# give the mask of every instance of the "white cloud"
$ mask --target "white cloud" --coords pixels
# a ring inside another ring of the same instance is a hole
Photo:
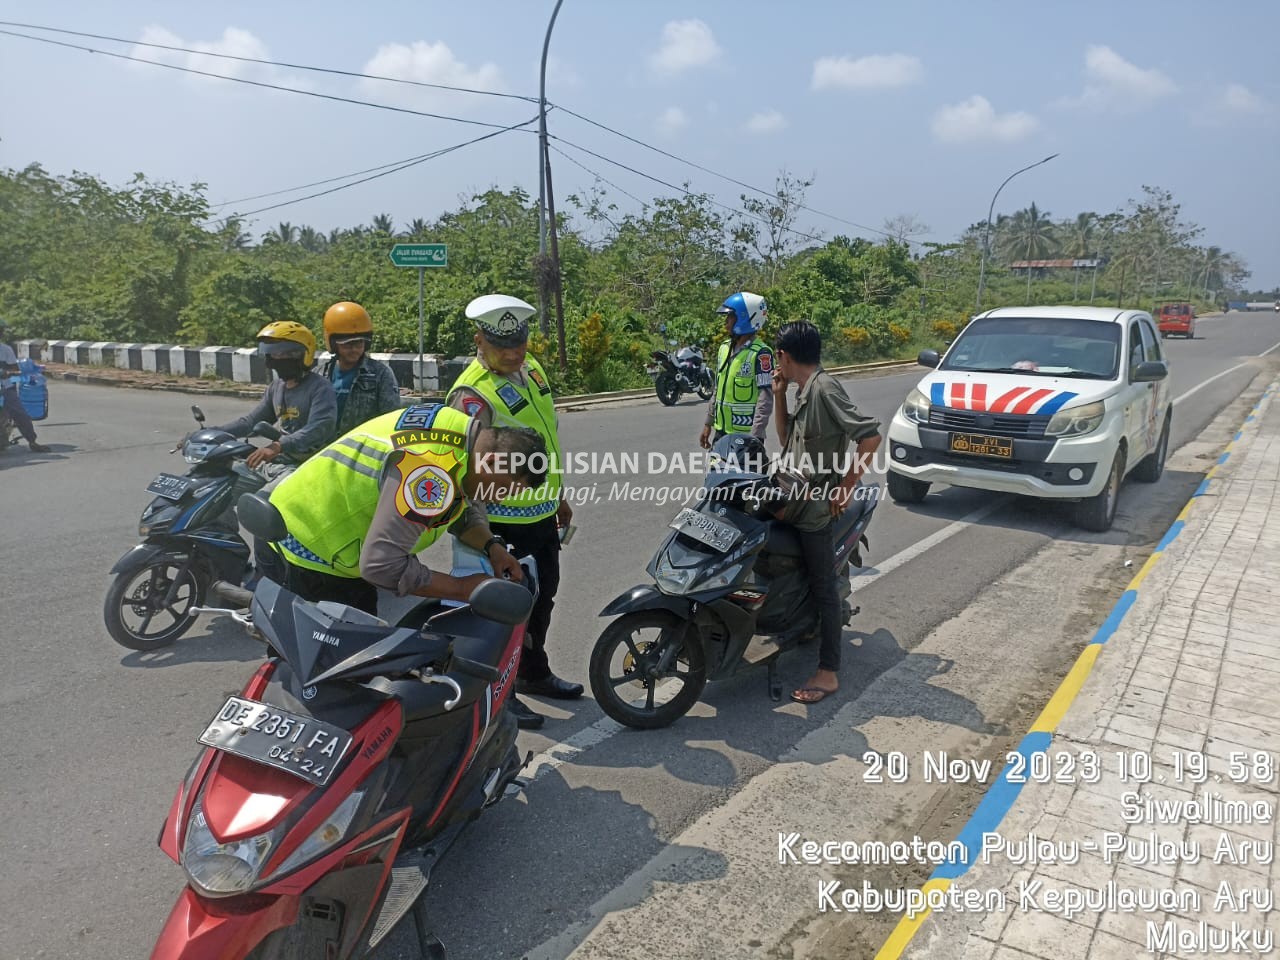
[[[1091,45],[1086,49],[1085,62],[1086,85],[1082,94],[1075,98],[1064,98],[1061,103],[1070,106],[1111,107],[1118,109],[1134,109],[1176,92],[1178,88],[1171,78],[1157,68],[1142,68],[1126,60],[1107,45]]]
[[[1258,114],[1266,112],[1268,107],[1266,101],[1243,85],[1236,83],[1231,83],[1224,92],[1221,101],[1222,107],[1230,112],[1249,114]]]
[[[659,132],[667,136],[673,135],[689,124],[689,119],[682,109],[673,106],[667,108],[657,120],[656,125]]]
[[[363,73],[400,79],[500,92],[504,88],[499,66],[488,62],[472,70],[455,56],[446,43],[415,41],[411,46],[395,43],[381,46],[362,69]],[[362,85],[385,91],[386,84],[370,80],[361,80]]]
[[[754,114],[746,123],[746,128],[749,133],[766,134],[780,131],[787,126],[787,120],[778,110],[770,109]]]
[[[264,60],[270,58],[266,45],[250,31],[234,27],[227,27],[219,39],[211,42],[185,40],[166,28],[154,25],[144,28],[140,40],[145,43],[185,48],[195,52],[189,53],[136,45],[130,51],[129,55],[195,70],[200,70],[238,78],[279,81],[284,75],[274,67],[258,64],[198,55],[207,53]],[[205,78],[192,75],[190,79],[216,83],[215,78]]]
[[[1020,111],[998,114],[987,99],[979,95],[975,95],[959,103],[942,107],[935,115],[932,122],[932,130],[936,138],[944,142],[959,143],[978,141],[990,141],[1011,142],[1023,139],[1035,132],[1039,125],[1038,120],[1030,114]]]
[[[918,83],[923,79],[923,65],[917,57],[899,53],[883,55],[871,55],[855,60],[845,57],[823,57],[814,62],[811,85],[813,90],[837,88],[852,89],[864,89],[898,87]]]
[[[661,48],[651,57],[650,63],[654,71],[662,75],[674,75],[690,69],[708,65],[719,59],[722,53],[709,26],[702,20],[692,19],[679,21],[669,21],[664,25]]]

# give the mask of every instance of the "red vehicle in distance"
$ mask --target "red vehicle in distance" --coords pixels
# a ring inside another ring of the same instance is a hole
[[[1195,314],[1194,307],[1189,303],[1181,301],[1170,301],[1158,305],[1156,317],[1158,330],[1162,339],[1172,334],[1178,334],[1186,338],[1195,338]]]

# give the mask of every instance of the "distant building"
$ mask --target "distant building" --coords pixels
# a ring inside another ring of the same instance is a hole
[[[1052,268],[1071,269],[1088,269],[1098,267],[1104,263],[1101,259],[1069,259],[1044,259],[1015,261],[1010,265],[1012,269],[1048,269]]]

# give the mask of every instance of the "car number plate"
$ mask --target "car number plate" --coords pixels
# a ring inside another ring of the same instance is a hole
[[[721,552],[727,552],[739,538],[740,532],[735,526],[690,508],[684,508],[670,524],[673,529]]]
[[[200,742],[228,753],[285,771],[317,786],[326,785],[352,741],[352,736],[345,729],[311,718],[300,717],[271,705],[234,696],[229,699],[199,738]]]
[[[192,487],[193,481],[189,478],[162,473],[158,476],[147,486],[146,491],[171,500],[177,501]]]
[[[660,367],[656,365],[651,365],[646,367],[646,373],[651,376],[658,374],[660,371]]]
[[[949,448],[951,452],[973,456],[1006,459],[1013,459],[1013,438],[965,433],[951,433],[949,440]]]

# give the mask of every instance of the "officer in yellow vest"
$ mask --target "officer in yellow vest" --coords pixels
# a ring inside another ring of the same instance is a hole
[[[764,441],[773,405],[771,385],[774,366],[773,351],[757,336],[767,320],[767,307],[763,297],[749,292],[739,292],[728,297],[716,312],[725,316],[725,331],[729,339],[720,345],[715,362],[716,381],[714,394],[709,402],[704,427],[699,438],[700,446],[706,449],[726,434],[748,433]]]
[[[584,686],[561,679],[552,672],[545,649],[551,614],[560,577],[560,531],[569,528],[573,508],[562,497],[558,465],[562,456],[552,392],[542,366],[526,352],[531,318],[536,308],[518,298],[497,294],[478,297],[466,306],[466,316],[476,322],[477,356],[457,379],[447,398],[452,406],[487,423],[526,427],[537,431],[544,441],[551,461],[545,483],[501,502],[488,504],[488,520],[494,533],[506,539],[519,555],[532,555],[538,564],[539,596],[530,617],[518,672],[517,692],[566,700],[582,696]],[[540,726],[543,718],[516,700],[512,707],[524,727]]]
[[[263,572],[309,601],[333,600],[376,614],[378,586],[402,596],[412,595],[465,601],[487,574],[458,578],[428,569],[416,556],[447,531],[488,556],[496,575],[522,579],[519,564],[489,527],[485,513],[473,500],[490,490],[513,491],[543,484],[547,451],[541,437],[532,430],[490,427],[438,402],[389,412],[358,426],[313,456],[278,485],[269,498],[284,517],[290,535],[276,545],[283,563]]]

